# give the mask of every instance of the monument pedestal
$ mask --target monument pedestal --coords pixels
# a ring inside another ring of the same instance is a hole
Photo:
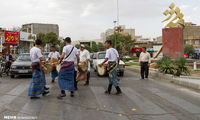
[[[183,33],[183,29],[181,28],[164,28],[162,31],[163,48],[163,54],[164,56],[168,56],[173,59],[177,59],[183,56],[184,56],[184,46]]]

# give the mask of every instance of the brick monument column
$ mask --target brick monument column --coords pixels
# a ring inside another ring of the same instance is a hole
[[[164,28],[162,31],[163,48],[163,50],[162,51],[164,56],[168,56],[173,59],[177,59],[184,56],[184,47],[183,32],[183,28],[176,27],[174,28]]]

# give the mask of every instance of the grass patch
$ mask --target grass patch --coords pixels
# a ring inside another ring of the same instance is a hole
[[[127,62],[131,60],[139,60],[139,58],[138,57],[134,57],[132,58],[123,58],[122,60],[123,62]]]
[[[138,61],[137,63],[125,63],[126,66],[131,66],[136,65],[134,66],[139,66],[139,65]]]

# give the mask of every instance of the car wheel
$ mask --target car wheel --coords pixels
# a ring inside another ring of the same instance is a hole
[[[15,75],[10,75],[11,78],[15,78]]]

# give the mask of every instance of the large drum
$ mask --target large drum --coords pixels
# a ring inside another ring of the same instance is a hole
[[[44,64],[45,67],[43,68],[45,73],[48,74],[54,70],[57,70],[58,60],[59,59],[56,59],[52,58],[49,63]]]
[[[102,76],[106,75],[106,67],[104,66],[100,66],[102,67],[98,66],[97,71],[98,75]]]
[[[43,69],[46,74],[48,74],[53,71],[53,65],[49,63],[48,64],[44,64],[44,65]]]
[[[87,79],[87,64],[85,62],[81,62],[80,64],[79,62],[78,70],[77,74],[76,81],[86,81]]]

